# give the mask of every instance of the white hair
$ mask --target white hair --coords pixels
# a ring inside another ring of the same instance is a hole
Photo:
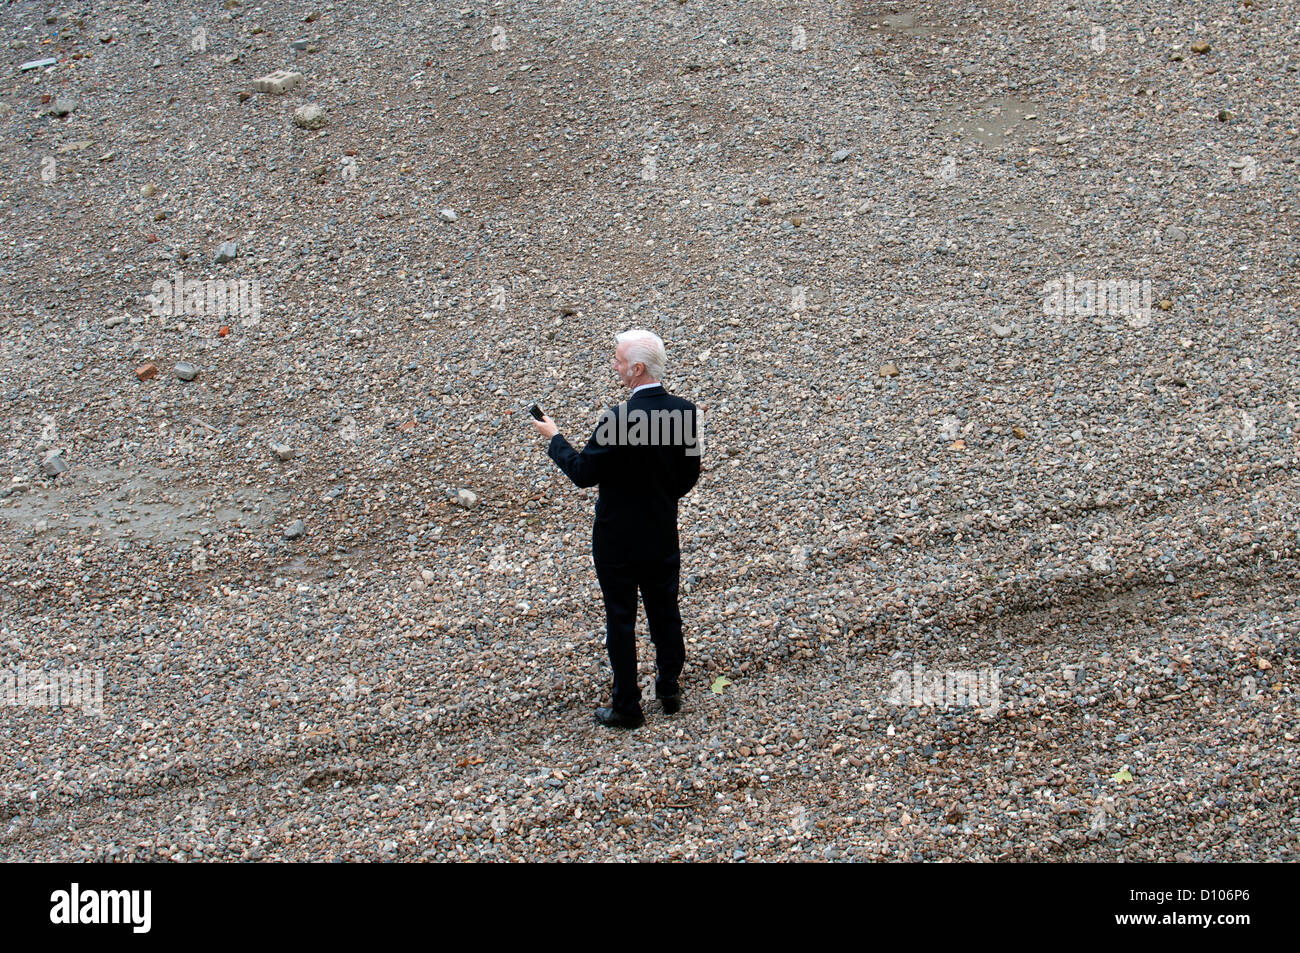
[[[627,345],[625,355],[629,364],[642,363],[650,377],[657,380],[661,377],[666,365],[666,353],[664,343],[658,335],[643,329],[632,329],[615,335],[617,343]]]

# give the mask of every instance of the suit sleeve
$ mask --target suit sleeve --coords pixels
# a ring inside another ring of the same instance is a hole
[[[684,455],[683,462],[679,473],[680,477],[676,495],[679,499],[687,494],[697,483],[701,470],[701,459],[699,454],[693,455]]]
[[[596,439],[606,416],[602,417],[582,453],[575,451],[566,438],[557,432],[548,445],[548,455],[576,486],[583,488],[595,486],[604,479],[616,448],[615,444],[603,444]]]

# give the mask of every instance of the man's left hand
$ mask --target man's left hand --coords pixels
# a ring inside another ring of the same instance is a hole
[[[535,418],[532,422],[537,431],[549,440],[559,432],[558,427],[550,417],[544,415],[542,420],[537,420]]]

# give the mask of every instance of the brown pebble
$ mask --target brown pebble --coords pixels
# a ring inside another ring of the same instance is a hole
[[[158,371],[158,367],[152,363],[147,363],[137,368],[135,372],[139,380],[144,381],[151,379],[157,375]]]

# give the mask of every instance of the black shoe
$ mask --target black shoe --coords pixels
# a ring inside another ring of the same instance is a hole
[[[598,707],[595,712],[596,721],[604,726],[628,729],[634,729],[643,725],[645,720],[642,712],[638,710],[634,713],[626,713],[620,712],[610,707]]]
[[[669,696],[656,695],[661,702],[665,715],[672,715],[678,713],[681,707],[681,696],[679,692]]]

